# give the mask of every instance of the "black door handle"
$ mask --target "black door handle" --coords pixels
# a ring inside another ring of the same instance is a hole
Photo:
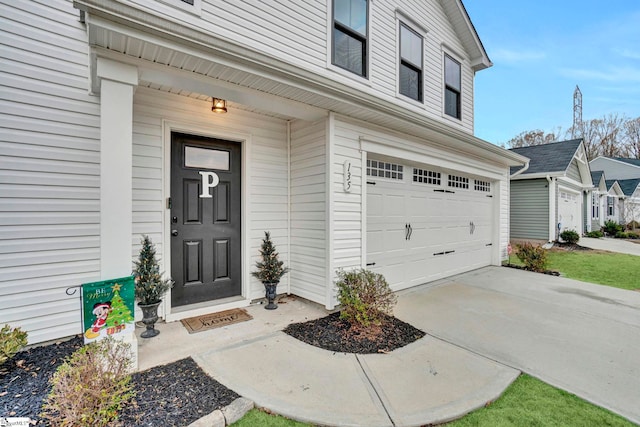
[[[172,236],[178,236],[178,230],[172,230],[172,233],[171,231]]]

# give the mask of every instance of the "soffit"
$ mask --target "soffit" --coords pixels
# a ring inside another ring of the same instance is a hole
[[[262,58],[255,52],[242,52],[241,47],[231,53],[232,48],[212,40],[205,44],[200,40],[186,40],[182,34],[165,33],[158,29],[100,9],[95,10],[85,5],[88,1],[76,1],[76,6],[81,3],[85,12],[90,45],[96,55],[119,54],[117,59],[157,71],[163,68],[191,76],[195,79],[208,79],[211,85],[224,84],[227,89],[234,88],[253,91],[291,101],[292,105],[308,110],[308,117],[325,114],[330,111],[379,126],[418,137],[489,161],[498,165],[520,165],[526,163],[526,159],[518,154],[509,152],[454,127],[386,101],[383,97],[375,97],[302,69],[295,69],[289,64],[281,64],[276,60]],[[142,85],[201,99],[214,94],[207,91],[196,91],[163,82],[148,80],[141,76]],[[246,109],[273,115],[268,109],[242,102]],[[276,111],[275,116],[283,118],[287,116]],[[290,117],[302,118],[292,113]]]

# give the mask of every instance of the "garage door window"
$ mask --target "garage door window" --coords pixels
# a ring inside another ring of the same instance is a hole
[[[379,161],[373,160],[367,160],[367,174],[368,176],[385,178],[399,180],[403,180],[403,167],[402,165]]]
[[[460,176],[450,175],[448,177],[448,187],[467,189],[469,188],[469,178]]]
[[[474,190],[477,191],[486,192],[490,192],[491,190],[491,183],[487,181],[475,180],[474,181]]]
[[[413,182],[436,185],[441,185],[441,173],[433,171],[415,168],[413,168]]]

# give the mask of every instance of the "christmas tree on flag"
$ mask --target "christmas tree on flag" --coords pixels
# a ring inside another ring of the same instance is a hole
[[[127,306],[120,295],[120,285],[116,283],[112,288],[113,289],[113,293],[111,301],[111,308],[112,310],[107,319],[106,326],[107,328],[114,327],[118,327],[127,323],[132,323],[134,320],[131,311]]]

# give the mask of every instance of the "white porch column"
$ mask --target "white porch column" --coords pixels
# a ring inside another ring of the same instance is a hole
[[[130,275],[132,270],[132,141],[133,95],[135,87],[138,83],[138,71],[136,67],[103,58],[97,58],[97,76],[100,80],[101,111],[100,132],[101,148],[100,165],[100,198],[101,220],[100,232],[101,258],[101,279],[117,278]]]

